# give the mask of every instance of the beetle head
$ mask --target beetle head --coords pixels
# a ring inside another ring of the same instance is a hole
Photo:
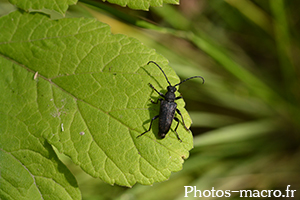
[[[177,90],[175,86],[168,86],[167,88],[168,92],[175,93]]]

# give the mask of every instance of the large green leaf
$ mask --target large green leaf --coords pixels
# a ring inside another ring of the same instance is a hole
[[[162,3],[179,4],[179,0],[101,0],[103,1],[107,1],[111,3],[117,4],[123,6],[127,6],[130,8],[135,9],[148,10],[150,6],[154,7],[161,6],[164,4]]]
[[[28,131],[28,137],[32,135],[39,139],[44,138],[61,152],[68,156],[86,172],[111,184],[115,183],[127,186],[131,186],[138,182],[144,184],[150,184],[168,179],[172,171],[179,171],[182,167],[183,160],[189,156],[189,151],[192,147],[192,134],[179,125],[178,132],[183,142],[178,141],[173,131],[177,123],[172,123],[172,129],[165,139],[158,139],[158,122],[154,123],[152,130],[141,137],[136,137],[148,129],[151,118],[159,113],[159,105],[151,103],[148,98],[157,99],[158,95],[149,87],[148,83],[152,83],[159,91],[164,92],[168,84],[160,70],[154,64],[146,65],[149,60],[154,60],[162,66],[172,84],[178,83],[179,79],[171,68],[167,66],[167,61],[153,50],[146,47],[136,40],[123,35],[112,35],[108,26],[93,19],[63,19],[54,21],[50,20],[44,15],[23,13],[17,11],[0,19],[1,86],[0,110],[2,118],[9,124],[21,124],[24,130]],[[14,150],[19,150],[19,146],[13,142],[19,140],[20,129],[8,133],[9,125],[1,128],[1,137],[11,146],[16,145]],[[191,122],[182,100],[178,100],[178,105],[188,126]],[[1,146],[6,154],[10,155],[11,151]],[[31,146],[39,145],[32,142]]]
[[[39,11],[51,14],[52,13],[54,13],[54,11],[62,15],[64,15],[67,10],[69,6],[77,3],[77,0],[54,0],[56,1],[50,0],[9,0],[11,3],[24,10],[29,11]]]
[[[37,11],[44,12],[50,14],[54,11],[61,14],[62,15],[64,15],[69,6],[77,3],[77,0],[55,0],[57,1],[49,0],[9,0],[11,3],[24,10],[29,11]],[[110,3],[116,4],[122,6],[128,6],[128,7],[133,9],[148,10],[150,6],[155,7],[159,6],[163,6],[164,3],[175,4],[179,4],[179,0],[102,0],[103,2],[107,1]]]

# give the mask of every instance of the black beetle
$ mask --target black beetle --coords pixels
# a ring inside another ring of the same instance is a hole
[[[160,98],[155,102],[151,100],[151,102],[157,104],[159,100],[160,102],[160,110],[159,115],[153,117],[150,123],[149,129],[138,136],[136,137],[139,137],[150,131],[151,129],[152,124],[155,119],[159,118],[159,134],[160,138],[164,138],[169,131],[172,123],[173,119],[178,122],[174,130],[179,141],[182,142],[177,132],[177,129],[179,124],[179,120],[175,115],[175,111],[181,116],[182,122],[186,130],[189,130],[186,126],[183,118],[181,112],[177,109],[177,105],[178,104],[173,101],[183,98],[181,96],[177,97],[175,95],[176,90],[177,92],[176,86],[177,86],[186,81],[195,78],[200,78],[204,81],[205,81],[203,77],[199,76],[194,76],[186,79],[173,86],[170,83],[166,75],[159,65],[153,61],[150,61],[146,64],[152,63],[154,64],[161,70],[165,77],[169,85],[167,88],[168,91],[165,95],[157,91],[152,84],[148,83],[160,96],[164,98],[164,99]]]

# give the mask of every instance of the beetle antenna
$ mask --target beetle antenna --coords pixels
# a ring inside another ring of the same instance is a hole
[[[194,78],[201,78],[203,81],[202,85],[203,83],[204,85],[205,79],[201,76],[194,76],[189,78],[188,78],[175,85],[174,86],[174,87],[179,85],[184,82]]]
[[[159,65],[153,61],[149,61],[147,64],[148,66],[149,63],[153,63],[154,64],[161,70],[165,77],[169,85],[171,86],[171,85],[166,75]]]

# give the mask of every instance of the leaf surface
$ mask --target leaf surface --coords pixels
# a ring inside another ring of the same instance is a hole
[[[163,6],[164,3],[175,4],[179,4],[179,0],[104,0],[102,1],[107,1],[110,3],[119,4],[117,5],[123,6],[127,6],[130,8],[135,9],[148,10],[150,6],[154,7]]]
[[[55,11],[60,14],[63,15],[64,15],[67,10],[69,6],[77,3],[77,0],[8,0],[13,4],[17,6],[17,7],[22,9],[26,11],[37,11],[47,13],[53,13],[53,11]]]
[[[42,12],[50,14],[53,14],[53,10],[62,15],[64,15],[67,10],[69,6],[77,3],[77,0],[54,0],[56,1],[50,0],[9,0],[11,3],[24,10],[29,11],[35,11]],[[103,0],[102,1],[106,1],[110,3],[119,5],[124,7],[127,6],[132,9],[143,10],[147,10],[151,7],[149,6],[155,7],[159,7],[163,6],[164,3],[173,4],[179,4],[179,0]]]
[[[172,171],[179,171],[182,167],[183,160],[189,156],[189,151],[192,147],[192,134],[184,129],[182,124],[179,125],[178,132],[183,142],[178,141],[174,132],[175,122],[165,139],[158,139],[158,123],[154,122],[151,131],[140,137],[136,137],[149,128],[151,118],[158,114],[160,105],[151,103],[149,98],[156,100],[159,96],[149,87],[148,83],[152,84],[160,91],[164,93],[168,84],[160,70],[153,64],[146,65],[149,60],[155,61],[161,65],[173,85],[180,81],[175,73],[167,64],[167,60],[135,39],[122,35],[112,35],[108,26],[93,19],[70,19],[52,20],[41,14],[23,14],[17,11],[0,19],[0,28],[1,32],[0,45],[2,78],[1,90],[6,89],[1,95],[1,106],[0,110],[6,118],[6,128],[17,117],[24,128],[28,129],[28,135],[34,135],[40,140],[44,138],[61,152],[68,156],[86,172],[111,184],[116,183],[120,185],[131,186],[137,182],[148,185],[168,179]],[[188,126],[192,123],[185,109],[183,100],[177,100],[178,105]],[[19,135],[10,134],[4,134],[5,137],[13,137],[19,140]],[[6,155],[12,152],[4,148]],[[8,130],[2,128],[3,134]]]
[[[61,161],[57,157],[51,146],[40,135],[49,128],[50,124],[44,120],[38,110],[37,95],[33,88],[36,88],[36,83],[28,80],[32,79],[32,74],[2,55],[0,57],[0,86],[1,90],[0,111],[0,172],[1,170],[0,183],[1,187],[0,194],[0,199],[47,199],[51,200],[54,196],[58,199],[81,199],[80,192],[74,177]]]

